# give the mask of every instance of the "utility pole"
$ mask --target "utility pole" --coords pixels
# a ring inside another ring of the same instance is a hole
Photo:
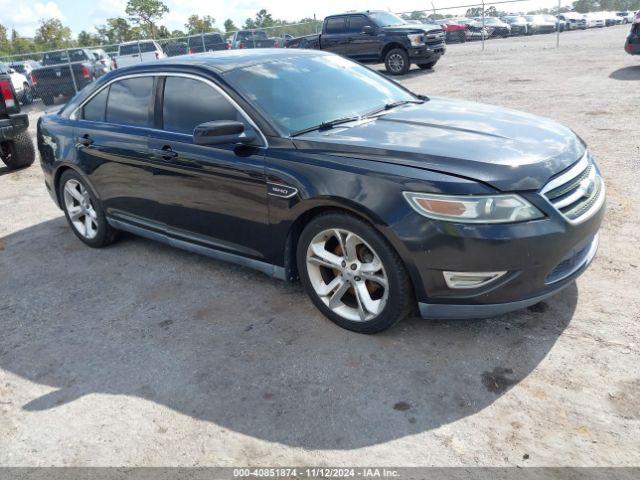
[[[556,44],[556,48],[559,48],[560,38],[560,26],[559,19],[557,19],[556,26],[557,31]],[[560,13],[561,5],[561,0],[558,0],[558,8],[557,15],[561,14]],[[566,29],[566,24],[565,27]]]

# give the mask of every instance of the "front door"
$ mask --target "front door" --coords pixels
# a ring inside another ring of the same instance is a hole
[[[209,81],[189,76],[166,76],[157,106],[162,113],[157,119],[159,128],[150,135],[148,146],[156,161],[155,187],[160,199],[162,215],[169,234],[172,238],[261,260],[268,242],[268,217],[264,158],[265,144],[241,112]],[[236,120],[244,122],[248,133],[256,133],[256,146],[243,146],[232,144],[210,146],[194,145],[192,134],[196,125],[214,120]]]

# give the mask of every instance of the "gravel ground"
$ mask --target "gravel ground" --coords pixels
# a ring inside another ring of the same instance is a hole
[[[494,40],[482,54],[478,43],[452,46],[433,72],[413,71],[400,81],[418,92],[488,102],[540,114],[568,125],[589,143],[607,179],[608,203],[600,250],[592,267],[573,285],[537,307],[483,321],[431,322],[413,318],[378,336],[362,336],[342,330],[323,318],[296,285],[282,283],[246,269],[204,258],[131,236],[104,250],[89,250],[76,239],[46,193],[39,165],[16,172],[0,171],[0,465],[119,465],[512,465],[640,465],[640,295],[640,243],[638,106],[640,102],[640,59],[625,55],[622,46],[628,27],[612,27],[604,30],[565,33],[559,51],[552,36]],[[31,106],[33,126],[39,111]]]

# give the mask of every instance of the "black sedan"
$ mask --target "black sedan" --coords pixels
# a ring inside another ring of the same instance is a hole
[[[252,267],[279,279],[300,279],[315,305],[329,318],[345,328],[368,333],[381,331],[415,311],[429,318],[465,318],[490,316],[534,304],[562,289],[588,267],[596,251],[605,195],[602,177],[584,142],[567,128],[541,117],[481,104],[416,95],[374,71],[336,55],[312,50],[267,49],[211,53],[144,63],[110,72],[74,97],[62,110],[38,120],[38,143],[47,189],[64,212],[74,234],[90,247],[105,247],[123,230],[206,255]]]

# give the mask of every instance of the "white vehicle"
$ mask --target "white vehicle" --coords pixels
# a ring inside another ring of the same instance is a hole
[[[583,15],[583,16],[586,21],[586,27],[589,28],[604,27],[606,23],[604,18],[598,13],[591,12],[593,13],[587,13]]]
[[[9,75],[11,80],[12,85],[15,92],[16,96],[22,104],[28,104],[33,101],[33,97],[30,84],[28,78],[24,75],[16,71],[15,69],[4,64],[0,64],[0,73],[5,73]]]
[[[556,17],[560,20],[565,20],[565,30],[586,29],[586,21],[583,15],[576,12],[567,12],[560,14]]]
[[[633,11],[619,11],[615,13],[618,17],[622,19],[622,23],[624,24],[633,23],[635,15]]]
[[[130,65],[142,62],[156,60],[167,57],[160,45],[156,42],[152,40],[141,40],[139,41],[126,42],[119,45],[118,54],[115,58],[115,64],[116,68]]]

